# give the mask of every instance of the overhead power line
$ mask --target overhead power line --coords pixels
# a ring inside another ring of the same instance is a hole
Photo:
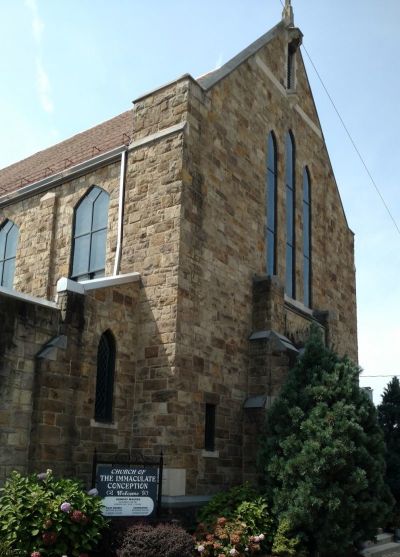
[[[394,377],[400,377],[400,374],[394,374],[395,373],[391,374],[373,375],[364,375],[360,374],[359,378],[377,378]]]

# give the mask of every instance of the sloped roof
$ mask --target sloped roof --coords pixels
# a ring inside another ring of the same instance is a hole
[[[0,170],[0,197],[81,163],[124,144],[129,144],[133,128],[133,108],[113,118],[42,151]],[[196,80],[205,91],[232,72],[242,63],[273,39],[286,25],[282,21],[218,69],[200,77]],[[193,79],[188,73],[183,76]],[[157,88],[146,95],[153,93],[160,88]]]
[[[86,161],[123,144],[128,144],[132,135],[133,123],[133,110],[131,109],[113,118],[42,151],[0,170],[0,196],[4,194],[9,193],[29,184],[73,166],[81,162]]]

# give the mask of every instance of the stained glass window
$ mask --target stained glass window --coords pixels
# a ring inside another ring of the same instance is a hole
[[[115,358],[115,342],[113,336],[109,330],[101,335],[97,353],[97,368],[96,387],[95,410],[95,420],[101,422],[112,422],[113,397]]]

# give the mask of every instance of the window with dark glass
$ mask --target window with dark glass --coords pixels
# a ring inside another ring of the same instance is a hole
[[[290,298],[295,298],[295,148],[293,134],[289,131],[286,136],[285,154],[286,154],[285,174],[286,190],[286,261],[285,284],[285,292]]]
[[[105,271],[106,239],[107,233],[109,194],[100,188],[95,186],[87,193],[79,203],[75,210],[74,226],[73,255],[71,278],[78,280],[85,280],[103,276]]]
[[[97,369],[96,386],[95,409],[95,420],[99,422],[112,422],[113,398],[114,379],[115,359],[115,342],[112,334],[109,330],[101,335],[98,347],[97,356]]]
[[[213,404],[205,404],[205,438],[204,447],[206,451],[215,451],[215,426],[216,406]]]
[[[303,270],[304,292],[304,303],[307,307],[311,307],[311,189],[310,178],[308,169],[306,166],[303,171]]]
[[[287,67],[287,89],[294,89],[295,85],[295,61],[296,45],[293,43],[288,44]]]
[[[16,253],[19,234],[19,230],[16,224],[12,220],[7,220],[1,225],[0,232],[0,285],[9,288],[13,287],[16,257]]]
[[[267,228],[266,226],[267,272],[268,275],[276,275],[276,269],[277,235],[277,160],[276,141],[273,132],[269,133],[267,145],[267,187],[266,196],[267,194],[266,204]]]

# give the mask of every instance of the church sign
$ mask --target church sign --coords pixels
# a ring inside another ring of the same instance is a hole
[[[159,465],[151,464],[111,463],[95,462],[95,484],[99,495],[103,500],[103,515],[109,517],[152,517],[160,510],[161,494],[162,457]]]

